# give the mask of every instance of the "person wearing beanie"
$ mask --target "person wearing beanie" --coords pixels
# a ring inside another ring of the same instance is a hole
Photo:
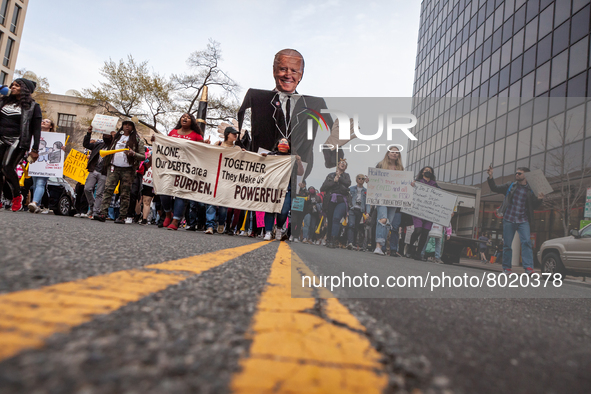
[[[30,158],[33,162],[39,157],[38,150],[40,141],[42,114],[40,107],[31,96],[36,87],[36,82],[22,78],[17,78],[9,85],[11,95],[0,97],[0,190],[3,190],[4,180],[8,182],[12,195],[12,211],[19,211],[22,207],[22,199],[16,167],[30,149]],[[33,144],[31,148],[31,140],[33,140]]]
[[[120,215],[114,222],[118,224],[125,224],[130,204],[131,186],[140,163],[145,160],[145,147],[144,142],[137,132],[134,121],[127,120],[122,122],[122,126],[113,139],[108,150],[122,149],[126,148],[129,150],[105,156],[103,162],[102,173],[107,176],[100,211],[98,215],[94,215],[93,218],[102,222],[106,220],[108,210],[112,197],[117,186],[119,183],[120,201]]]

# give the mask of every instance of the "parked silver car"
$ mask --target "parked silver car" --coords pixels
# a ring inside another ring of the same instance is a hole
[[[567,273],[580,276],[591,276],[591,223],[580,230],[571,230],[571,235],[567,237],[552,239],[544,242],[541,246],[538,257],[542,267],[542,272],[553,273]]]

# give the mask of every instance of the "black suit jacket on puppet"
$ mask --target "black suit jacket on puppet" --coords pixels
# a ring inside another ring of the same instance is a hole
[[[318,126],[317,122],[313,121],[313,140],[307,140],[307,120],[312,118],[307,115],[311,112],[304,108],[310,108],[320,113],[320,109],[327,109],[326,103],[323,98],[301,95],[295,104],[290,125],[290,130],[286,130],[285,116],[283,112],[279,98],[279,92],[256,89],[249,89],[238,112],[238,122],[241,130],[246,109],[251,108],[251,138],[250,151],[257,152],[259,148],[271,150],[278,139],[287,135],[292,148],[292,153],[297,154],[301,157],[303,162],[308,163],[304,176],[304,180],[313,169],[313,154]],[[328,169],[336,166],[336,156],[325,150],[325,164]],[[322,114],[327,123],[330,130],[334,124],[329,114]],[[330,132],[324,131],[321,139],[328,138]]]

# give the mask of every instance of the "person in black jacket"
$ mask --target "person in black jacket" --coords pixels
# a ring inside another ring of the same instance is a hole
[[[350,200],[349,188],[351,185],[350,175],[345,172],[347,168],[347,164],[346,160],[340,160],[336,172],[328,174],[321,188],[321,192],[325,192],[325,196],[323,206],[328,226],[327,241],[327,247],[332,248],[336,247],[335,242],[340,230],[340,223],[347,213]]]
[[[86,216],[90,218],[99,214],[101,205],[107,176],[103,172],[103,157],[100,156],[100,150],[104,149],[108,149],[112,142],[115,131],[110,134],[105,134],[102,141],[91,142],[91,136],[93,127],[89,126],[87,133],[83,141],[83,147],[91,151],[87,166],[88,174],[84,188],[84,193],[88,202],[88,212]],[[96,186],[96,198],[93,192]]]
[[[539,193],[536,198],[525,177],[525,173],[530,171],[529,168],[523,167],[517,168],[514,182],[510,182],[499,186],[495,184],[493,177],[493,170],[490,165],[487,171],[488,175],[488,184],[492,192],[506,195],[502,204],[498,211],[498,215],[503,217],[503,237],[504,241],[503,256],[503,272],[507,274],[511,274],[512,262],[512,250],[511,248],[515,232],[519,234],[521,245],[521,254],[523,266],[526,273],[530,275],[534,273],[533,264],[533,252],[530,237],[530,223],[533,219],[534,209],[540,206],[544,197],[544,193]]]
[[[26,152],[31,150],[30,155],[32,161],[36,161],[39,156],[38,150],[40,141],[42,114],[40,107],[31,96],[36,87],[36,82],[21,78],[17,78],[10,85],[11,95],[0,98],[0,190],[3,190],[4,178],[8,181],[12,194],[12,211],[19,211],[22,207],[22,198],[16,167],[24,157]],[[31,149],[31,143],[32,138],[33,144]]]

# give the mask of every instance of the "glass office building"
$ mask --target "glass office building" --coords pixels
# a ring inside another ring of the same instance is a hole
[[[591,104],[585,96],[591,96],[590,59],[591,0],[423,0],[422,6],[415,74],[413,112],[419,119],[414,133],[419,139],[409,145],[408,166],[416,172],[425,165],[434,166],[438,179],[448,182],[482,187],[482,198],[477,232],[486,231],[501,234],[500,220],[493,214],[503,196],[491,194],[486,182],[486,169],[492,162],[497,183],[512,180],[517,166],[543,170],[549,179],[554,171],[557,148],[564,144],[569,158],[577,158],[579,167],[585,167],[591,156],[591,128],[584,126],[591,123]],[[546,239],[564,235],[560,221],[551,209],[541,209],[537,214],[532,229],[537,247]],[[577,228],[584,211],[578,207],[573,211],[572,228]]]

